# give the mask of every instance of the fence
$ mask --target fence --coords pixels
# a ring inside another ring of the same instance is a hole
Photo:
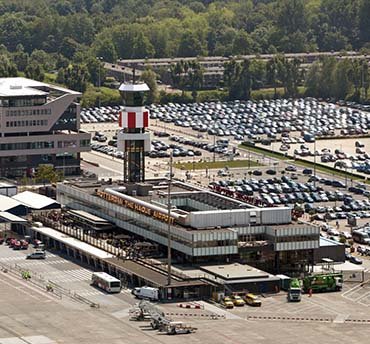
[[[25,278],[23,277],[25,272],[29,272],[30,278],[26,278],[28,284],[29,283],[43,290],[43,291],[47,291],[49,282],[44,279],[42,275],[32,272],[28,269],[22,267],[16,264],[12,265],[7,265],[1,264],[1,270],[5,273],[10,273],[16,277],[21,279]],[[56,297],[60,299],[62,299],[62,294],[55,290],[49,294]]]
[[[2,272],[6,273],[10,273],[18,278],[23,278],[25,272],[28,272],[30,277],[25,280],[29,283],[45,291],[49,291],[51,295],[61,299],[64,295],[78,302],[82,303],[87,304],[91,307],[96,308],[100,308],[100,305],[82,296],[77,293],[65,288],[50,280],[46,280],[42,275],[34,272],[28,269],[22,267],[17,264],[11,265],[0,264]]]

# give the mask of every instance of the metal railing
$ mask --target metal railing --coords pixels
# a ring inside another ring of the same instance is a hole
[[[126,252],[122,249],[109,244],[102,240],[94,237],[86,233],[83,229],[71,227],[63,224],[59,222],[54,221],[43,214],[33,214],[33,221],[37,222],[38,221],[49,227],[68,235],[72,237],[87,243],[95,247],[103,250],[113,255],[120,257],[126,257]]]
[[[100,305],[82,296],[75,292],[65,288],[50,280],[46,279],[40,274],[34,272],[17,264],[10,265],[1,263],[0,265],[2,273],[10,273],[19,279],[23,279],[29,283],[47,292],[51,295],[56,297],[60,299],[64,296],[68,297],[78,302],[86,304],[94,308],[100,308]],[[25,272],[27,273],[28,278],[25,278]]]

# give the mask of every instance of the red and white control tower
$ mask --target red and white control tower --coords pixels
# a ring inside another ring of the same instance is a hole
[[[120,86],[119,90],[125,106],[125,108],[121,113],[119,119],[119,124],[120,130],[117,136],[117,148],[124,153],[124,182],[129,183],[137,183],[144,182],[145,178],[145,152],[150,152],[150,134],[144,130],[149,126],[149,112],[144,106],[144,94],[150,90],[145,83],[135,84],[124,84]]]

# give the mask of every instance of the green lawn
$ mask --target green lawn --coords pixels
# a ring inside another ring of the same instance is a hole
[[[204,162],[198,162],[176,163],[173,165],[177,168],[185,170],[200,169],[222,169],[226,167],[230,168],[251,167],[261,166],[262,165],[254,161],[244,160],[234,160],[232,161],[226,161]]]
[[[269,151],[263,148],[241,144],[239,147],[254,152],[277,159],[284,160],[292,160],[294,157],[285,157],[282,153]],[[334,169],[325,166],[317,162],[316,166],[316,170],[329,174],[338,176],[343,177],[351,178],[354,180],[362,180],[366,179],[358,176],[353,175],[349,172],[346,172],[338,169]],[[314,163],[309,161],[295,160],[294,164],[312,169],[314,169]],[[365,182],[370,184],[370,180]]]
[[[291,158],[287,157],[280,153],[276,153],[259,147],[240,144],[239,147],[240,148],[253,152],[264,155],[264,156],[278,159],[283,160],[291,160]]]

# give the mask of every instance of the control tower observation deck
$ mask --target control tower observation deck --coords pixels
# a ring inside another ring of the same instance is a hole
[[[145,179],[145,152],[150,152],[150,134],[144,130],[149,126],[149,111],[145,108],[144,103],[145,93],[149,91],[149,87],[144,83],[132,84],[122,83],[119,89],[125,108],[121,113],[119,119],[119,124],[120,130],[117,136],[117,148],[124,153],[124,183],[142,183]]]

